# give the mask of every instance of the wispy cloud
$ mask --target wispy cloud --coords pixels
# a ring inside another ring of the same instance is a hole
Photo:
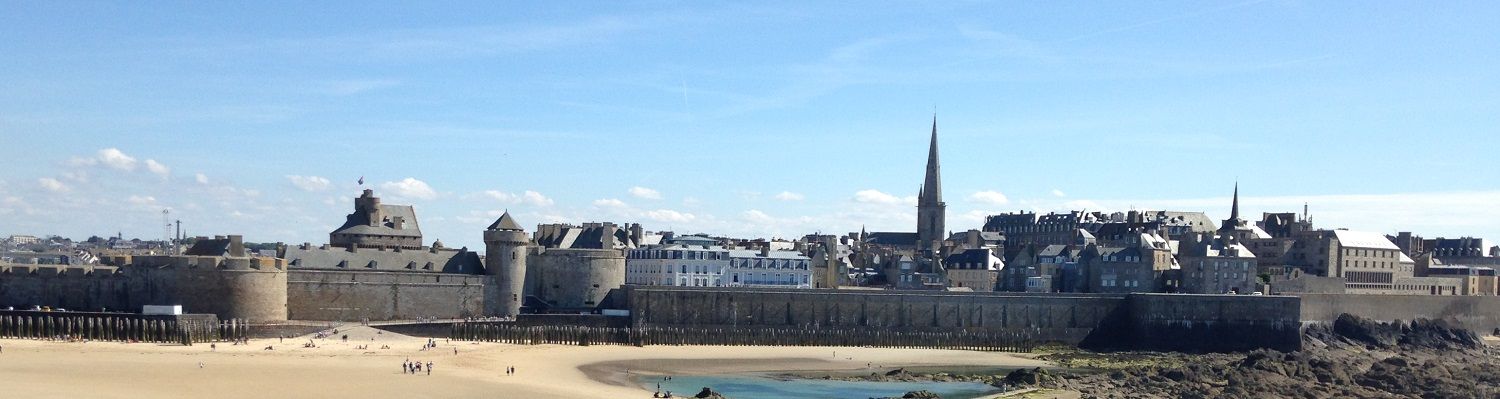
[[[968,198],[970,201],[980,203],[992,205],[1004,205],[1010,202],[1009,198],[1001,192],[989,190],[972,193]]]
[[[427,182],[410,177],[398,181],[383,182],[380,186],[385,192],[391,193],[395,196],[404,198],[430,200],[437,198],[438,194]]]
[[[628,192],[633,196],[637,198],[654,200],[658,200],[662,198],[662,196],[660,192],[654,189],[637,186],[629,188]]]
[[[310,192],[325,191],[331,187],[331,181],[326,178],[318,176],[287,175],[286,177],[292,185],[301,190]],[[206,177],[200,180],[200,182],[206,182]]]

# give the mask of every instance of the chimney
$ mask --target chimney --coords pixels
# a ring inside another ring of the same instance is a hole
[[[229,235],[228,238],[229,242],[228,251],[228,256],[233,257],[245,257],[245,249],[241,235]]]
[[[602,230],[601,235],[601,248],[606,249],[611,249],[615,248],[617,244],[616,237],[616,227],[612,224],[607,223],[597,227]]]

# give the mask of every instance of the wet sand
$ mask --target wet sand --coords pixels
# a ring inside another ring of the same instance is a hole
[[[262,339],[240,346],[220,343],[214,352],[205,344],[191,346],[105,342],[58,342],[23,340],[0,340],[0,374],[8,397],[139,398],[387,397],[426,398],[518,397],[537,398],[649,398],[651,394],[633,382],[640,376],[789,371],[860,371],[869,363],[882,367],[959,365],[997,367],[1044,367],[1044,362],[1002,353],[939,350],[811,347],[601,346],[518,345],[438,341],[438,349],[420,351],[427,339],[384,333],[363,326],[340,330],[351,337],[347,343],[337,339],[314,340],[318,348],[302,348],[309,338]],[[402,374],[401,365],[405,359],[435,363],[432,376]],[[505,367],[517,367],[515,376],[504,375]],[[355,345],[370,345],[368,350],[356,350]]]

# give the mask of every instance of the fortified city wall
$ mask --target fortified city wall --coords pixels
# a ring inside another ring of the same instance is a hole
[[[904,291],[745,289],[630,286],[626,289],[634,326],[714,329],[746,327],[865,328],[905,332],[946,331],[1009,332],[1029,334],[1033,340],[1104,349],[1145,349],[1203,351],[1226,351],[1259,348],[1300,349],[1300,309],[1297,297],[1141,294],[1119,295],[987,293],[963,293]]]
[[[373,320],[405,320],[430,317],[441,318],[460,318],[486,315],[485,291],[491,280],[491,276],[440,273],[304,270],[293,269],[285,289],[289,315],[294,320],[344,321]]]
[[[1490,333],[1500,326],[1500,296],[1455,296],[1399,295],[1323,294],[1295,294],[1300,300],[1300,318],[1303,323],[1331,323],[1341,312],[1379,321],[1410,320],[1418,319],[1445,320],[1458,326],[1484,334]]]
[[[256,322],[287,320],[286,291],[287,274],[281,260],[272,258],[235,258],[200,256],[142,256],[133,258],[123,257],[117,260],[123,267],[97,266],[0,266],[0,306],[28,309],[33,305],[84,311],[101,311],[106,310],[136,312],[144,305],[183,305],[183,312],[214,314],[223,319],[244,319]]]

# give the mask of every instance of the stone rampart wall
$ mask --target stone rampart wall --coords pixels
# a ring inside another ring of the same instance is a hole
[[[1477,332],[1488,333],[1500,327],[1500,297],[1486,296],[1379,295],[1341,294],[1295,294],[1301,297],[1300,320],[1304,323],[1331,323],[1341,312],[1381,321],[1403,320],[1408,321],[1419,318],[1436,320],[1440,319]]]
[[[293,269],[290,273],[287,291],[287,306],[290,318],[296,320],[356,321],[363,319],[376,320],[405,320],[430,317],[441,318],[456,318],[485,316],[484,293],[491,277],[480,275],[470,275],[431,273],[309,271]]]
[[[967,330],[980,331],[1028,331],[1042,341],[1078,344],[1102,324],[1111,313],[1124,306],[1124,296],[1090,295],[1008,295],[1001,293],[954,293],[910,291],[730,289],[626,286],[634,325],[641,327],[647,326],[709,328],[753,326],[817,328],[864,328],[914,332]]]
[[[1130,332],[1120,344],[1131,349],[1225,352],[1269,348],[1287,351],[1301,350],[1299,300],[1295,297],[1271,296],[1154,294],[1135,294],[1128,297],[1129,309],[1127,317]]]

